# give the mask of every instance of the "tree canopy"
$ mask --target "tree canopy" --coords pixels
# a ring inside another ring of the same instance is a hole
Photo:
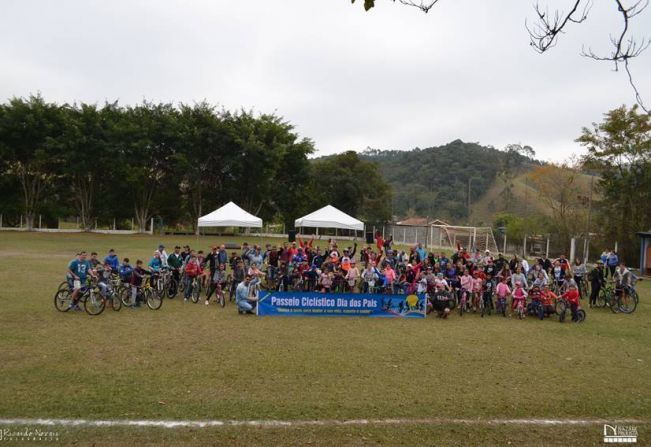
[[[28,227],[32,227],[36,215],[56,216],[77,215],[83,228],[91,228],[96,220],[134,218],[143,231],[151,217],[159,218],[168,224],[195,223],[199,216],[231,200],[267,221],[283,222],[292,227],[295,217],[329,203],[359,217],[381,221],[389,218],[386,206],[391,191],[372,164],[358,159],[354,153],[347,153],[334,160],[312,163],[307,159],[314,151],[313,141],[298,136],[291,123],[273,114],[255,114],[244,110],[229,112],[204,102],[191,105],[144,102],[133,106],[121,106],[116,103],[96,104],[56,104],[46,102],[41,96],[15,98],[0,106],[0,190],[5,194],[0,210],[9,221],[17,215],[26,215]]]

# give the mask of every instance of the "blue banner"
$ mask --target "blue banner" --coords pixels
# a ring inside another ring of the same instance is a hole
[[[426,314],[426,304],[424,295],[407,295],[355,294],[351,293],[339,294],[328,294],[313,292],[278,292],[260,290],[257,308],[257,314],[263,316],[271,315],[292,316],[351,316],[355,317],[366,316],[375,317],[424,318]]]

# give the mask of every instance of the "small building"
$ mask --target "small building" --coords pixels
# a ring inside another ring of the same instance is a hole
[[[637,234],[640,238],[641,242],[640,247],[640,275],[647,276],[651,276],[651,230],[646,232],[638,232]]]

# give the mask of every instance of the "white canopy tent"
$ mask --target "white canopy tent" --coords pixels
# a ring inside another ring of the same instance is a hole
[[[203,216],[198,219],[198,227],[234,227],[257,228],[262,228],[262,219],[259,218],[247,212],[231,201],[220,208],[208,214]]]
[[[330,205],[324,207],[307,215],[295,220],[295,228],[312,227],[317,228],[317,235],[318,233],[318,228],[328,228],[343,229],[357,231],[364,231],[364,223],[350,216],[336,208]]]

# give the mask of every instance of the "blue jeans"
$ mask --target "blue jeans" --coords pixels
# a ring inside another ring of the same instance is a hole
[[[254,307],[250,302],[246,301],[240,301],[236,304],[238,305],[238,310],[245,312],[249,312],[253,311]]]
[[[184,298],[187,299],[189,298],[192,292],[192,286],[193,278],[186,276],[185,275],[183,279],[184,289]]]

